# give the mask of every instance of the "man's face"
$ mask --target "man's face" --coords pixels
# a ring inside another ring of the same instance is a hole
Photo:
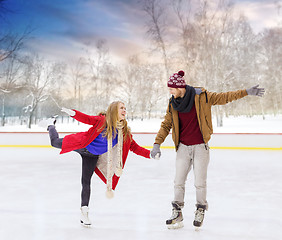
[[[181,96],[182,95],[182,91],[178,88],[169,88],[170,95],[171,94],[175,97],[173,98],[177,98]]]
[[[123,103],[119,103],[118,106],[118,121],[124,120],[126,116],[126,108],[124,104]]]

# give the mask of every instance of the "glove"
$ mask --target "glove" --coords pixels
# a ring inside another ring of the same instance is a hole
[[[153,148],[150,154],[152,158],[159,160],[157,159],[159,159],[161,155],[160,146],[159,144],[155,144],[154,143]]]
[[[75,116],[76,112],[70,109],[69,109],[62,107],[61,111],[66,113],[70,116]]]
[[[259,85],[257,85],[248,89],[246,89],[248,95],[250,95],[262,97],[264,95],[265,91],[265,89],[263,88],[258,88]]]

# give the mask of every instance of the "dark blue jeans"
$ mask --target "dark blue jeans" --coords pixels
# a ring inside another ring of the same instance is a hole
[[[74,150],[74,151],[80,154],[82,158],[82,174],[81,181],[82,185],[81,200],[81,206],[88,206],[89,204],[91,189],[91,179],[97,163],[99,155],[95,155],[91,153],[85,148],[81,149]],[[48,127],[48,128],[51,144],[53,147],[62,149],[62,146],[63,138],[59,138],[59,135],[55,127],[55,126],[52,125]]]

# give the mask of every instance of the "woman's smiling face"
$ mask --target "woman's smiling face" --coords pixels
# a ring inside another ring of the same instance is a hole
[[[118,105],[118,121],[124,120],[126,116],[126,108],[124,104],[125,103],[121,103],[121,101]]]

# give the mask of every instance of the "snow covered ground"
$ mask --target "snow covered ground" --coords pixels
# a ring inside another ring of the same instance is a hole
[[[237,117],[233,117],[223,118],[223,127],[217,127],[216,120],[217,119],[213,119],[213,125],[214,133],[282,133],[282,115],[277,116],[265,116],[264,120],[262,116],[244,117],[246,116]],[[129,124],[133,132],[156,132],[159,130],[162,119],[155,119],[143,121],[139,120],[129,121]]]
[[[206,214],[204,224],[200,231],[195,231],[192,225],[194,215],[195,193],[193,182],[193,171],[189,174],[186,187],[186,205],[183,211],[184,217],[184,228],[177,230],[168,230],[165,225],[165,221],[171,214],[171,207],[170,203],[173,197],[173,186],[175,151],[168,149],[162,149],[162,156],[160,160],[148,160],[130,153],[123,174],[115,192],[115,197],[110,200],[105,197],[105,186],[97,176],[93,174],[92,183],[92,193],[90,203],[90,217],[94,226],[89,229],[82,227],[79,222],[81,162],[80,156],[74,152],[60,155],[58,149],[50,148],[18,148],[2,147],[0,162],[0,239],[23,240],[35,240],[116,239],[168,240],[173,239],[220,240],[282,240],[282,210],[280,204],[282,200],[282,189],[280,185],[282,181],[282,151],[228,150],[211,150],[211,158],[208,173],[208,192],[209,210]],[[233,118],[225,119],[223,128],[215,128],[215,132],[251,132],[282,133],[282,117],[273,118],[268,116],[264,121],[259,117],[252,118]],[[160,120],[128,122],[134,132],[158,132]],[[82,125],[58,125],[58,131],[72,131],[89,128]],[[25,127],[0,127],[0,131],[26,131]],[[36,134],[25,134],[25,142],[33,141]],[[0,133],[0,144],[7,142],[7,133]],[[151,134],[149,143],[153,143],[155,134]],[[34,126],[32,131],[45,131]],[[241,143],[245,144],[246,139],[241,139]],[[274,143],[281,147],[282,143]]]
[[[264,120],[262,116],[244,117],[246,116],[236,117],[229,117],[223,119],[223,127],[216,127],[216,119],[213,119],[213,123],[214,133],[282,133],[282,115],[278,115],[276,116],[265,116]],[[128,123],[132,130],[132,132],[151,132],[156,133],[159,129],[161,123],[163,119],[146,119],[142,121],[140,120],[128,120]],[[73,122],[66,124],[67,123],[62,124],[60,118],[58,118],[57,123],[57,129],[64,132],[79,131],[86,131],[90,126],[78,122],[74,120]],[[4,127],[0,127],[0,132],[35,132],[46,131],[43,128],[33,124],[31,129],[29,129],[24,125],[20,126],[8,125]]]

